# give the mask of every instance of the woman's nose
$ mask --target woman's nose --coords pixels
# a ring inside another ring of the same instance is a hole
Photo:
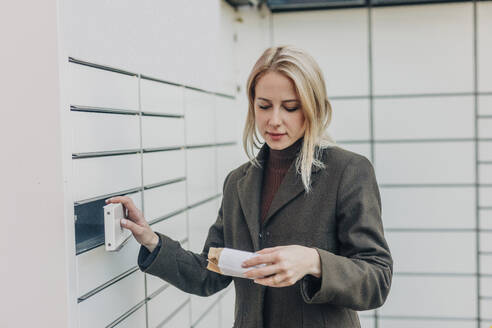
[[[281,123],[281,114],[279,108],[274,108],[271,113],[270,119],[269,120],[269,124],[273,126],[279,126]]]

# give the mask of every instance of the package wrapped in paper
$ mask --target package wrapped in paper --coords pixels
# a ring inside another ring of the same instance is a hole
[[[258,256],[258,254],[251,252],[244,251],[228,248],[218,248],[210,247],[208,254],[208,262],[207,269],[224,275],[239,277],[244,278],[249,278],[244,276],[244,273],[255,268],[264,267],[267,264],[262,264],[251,267],[246,268],[242,268],[241,265],[244,261],[253,257]]]

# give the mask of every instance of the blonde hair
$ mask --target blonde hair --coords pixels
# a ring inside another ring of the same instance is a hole
[[[321,168],[326,167],[320,159],[324,148],[337,145],[326,130],[331,122],[332,116],[332,108],[327,98],[325,84],[321,70],[315,60],[304,51],[293,46],[284,45],[271,47],[265,50],[255,64],[249,76],[247,83],[248,111],[243,134],[243,147],[251,163],[257,167],[261,166],[254,154],[254,150],[262,147],[259,139],[255,119],[254,103],[256,83],[267,72],[278,72],[291,79],[300,98],[301,106],[305,119],[305,128],[303,144],[300,155],[296,161],[296,172],[300,174],[307,194],[310,190],[311,174],[312,165]]]

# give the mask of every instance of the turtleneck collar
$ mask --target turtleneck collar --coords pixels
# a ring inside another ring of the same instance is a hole
[[[303,142],[303,136],[291,145],[284,149],[278,150],[273,149],[269,148],[268,162],[268,166],[274,169],[280,169],[287,170],[292,162],[297,156],[298,153],[302,146]]]

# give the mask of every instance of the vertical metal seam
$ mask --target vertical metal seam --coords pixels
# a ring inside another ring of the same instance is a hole
[[[369,116],[370,138],[370,155],[374,168],[376,167],[375,157],[374,126],[374,118],[373,77],[373,67],[372,44],[372,5],[369,1],[367,11],[367,27],[368,29],[367,33],[368,41],[367,39],[368,51],[368,68],[369,106],[369,110],[370,118]],[[374,327],[378,328],[379,324],[378,325],[379,316],[378,309],[374,309]]]
[[[138,87],[137,85],[138,91],[138,108],[139,126],[139,130],[140,162],[141,184],[141,201],[142,213],[145,219],[144,196],[144,180],[143,175],[144,177],[143,166],[143,142],[142,133],[143,135],[142,126],[142,119],[141,96],[141,75],[139,74],[137,75]],[[145,299],[144,297],[145,303],[145,326],[148,328],[148,306],[147,283],[147,275],[148,274],[144,273],[144,293]]]
[[[476,303],[477,328],[480,328],[481,324],[481,314],[480,291],[481,287],[480,282],[480,269],[481,271],[480,262],[480,216],[479,201],[480,195],[479,182],[479,144],[478,140],[479,135],[478,112],[478,72],[477,49],[477,4],[476,0],[473,0],[472,6],[473,10],[473,77],[474,111],[474,128],[475,164],[475,201],[476,209],[475,207],[476,240],[475,244],[476,250]]]
[[[183,85],[181,88],[181,105],[183,112],[183,131],[184,143],[185,147],[183,148],[185,165],[184,164],[185,174],[185,203],[187,208],[185,212],[186,228],[186,233],[188,240],[188,249],[191,242],[189,233],[190,229],[189,212],[190,211],[188,208],[189,204],[188,191],[189,187],[188,166],[188,153],[189,149],[187,148],[188,144],[187,140],[186,117],[187,117],[186,108],[186,89]],[[189,304],[188,308],[188,312],[189,324],[191,327],[192,323],[192,309],[191,302],[192,304],[191,295],[188,295]]]
[[[274,27],[273,14],[274,13],[270,12],[269,17],[269,36],[270,46],[273,46],[274,44]]]

